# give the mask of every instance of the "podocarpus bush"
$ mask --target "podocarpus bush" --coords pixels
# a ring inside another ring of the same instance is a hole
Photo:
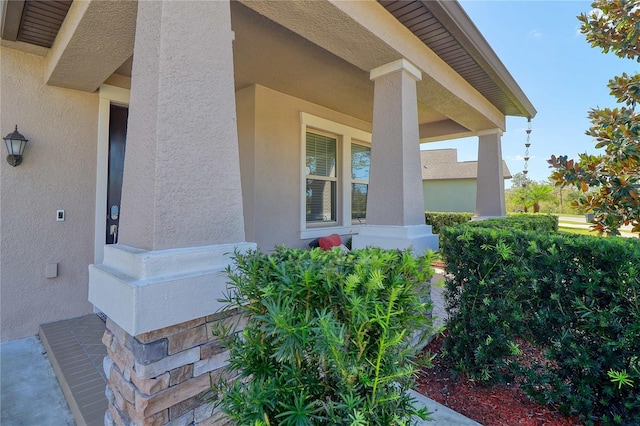
[[[564,413],[578,413],[588,425],[601,420],[603,424],[640,424],[640,241],[635,239],[590,237],[553,233],[510,230],[502,224],[498,228],[487,222],[485,227],[477,224],[448,228],[441,233],[441,248],[451,277],[447,282],[447,305],[450,333],[444,345],[457,370],[484,381],[499,380],[505,373],[522,375],[524,389],[539,401],[557,405]],[[519,365],[512,360],[520,353],[517,337],[525,338],[546,349],[545,355],[548,361],[545,365]]]
[[[474,213],[469,213],[465,212],[461,213],[449,212],[431,212],[427,211],[425,214],[425,223],[432,226],[432,232],[437,235],[443,227],[448,226],[452,226],[458,224],[465,223],[470,221]]]
[[[503,229],[511,230],[511,229],[523,231],[550,232],[556,232],[558,229],[558,217],[553,215],[535,214],[518,213],[516,214],[511,214],[506,218],[496,218],[468,223],[471,226],[486,228]]]
[[[319,249],[304,251],[280,247],[272,255],[258,252],[235,253],[233,269],[228,270],[232,288],[226,303],[249,314],[249,319],[244,329],[236,334],[232,328],[220,331],[230,351],[229,368],[240,373],[237,381],[216,384],[223,411],[233,423],[241,425],[409,425],[413,416],[426,418],[425,409],[416,409],[406,391],[412,386],[416,372],[412,357],[418,348],[410,343],[414,330],[425,330],[430,324],[429,280],[433,274],[429,256],[416,258],[409,252],[374,249],[356,250],[345,254],[337,248],[326,252]]]

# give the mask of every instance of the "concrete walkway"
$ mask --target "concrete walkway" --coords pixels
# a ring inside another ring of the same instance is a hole
[[[24,339],[0,343],[0,425],[5,426],[71,426],[76,424],[66,402],[49,360],[37,336]]]

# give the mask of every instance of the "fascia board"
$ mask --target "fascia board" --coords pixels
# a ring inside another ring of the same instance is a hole
[[[438,0],[434,1],[421,0],[435,17],[451,32],[467,51],[479,64],[518,107],[527,118],[533,118],[538,112],[481,33],[457,1]]]

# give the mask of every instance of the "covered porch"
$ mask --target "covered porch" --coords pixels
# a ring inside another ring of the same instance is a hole
[[[224,355],[208,340],[208,325],[226,319],[217,300],[226,289],[224,271],[234,250],[270,250],[278,244],[304,248],[313,238],[334,233],[353,238],[353,248],[377,245],[387,248],[437,249],[438,241],[424,221],[419,144],[472,135],[479,137],[477,217],[493,217],[505,215],[500,137],[505,128],[505,115],[535,116],[534,108],[457,3],[444,1],[358,2],[328,1],[298,2],[225,1],[215,2],[109,2],[95,0],[72,2],[52,41],[38,60],[26,59],[13,51],[36,50],[20,31],[33,21],[23,21],[14,34],[3,30],[3,68],[41,66],[46,88],[55,87],[57,94],[81,93],[96,110],[86,114],[95,121],[95,158],[95,209],[93,264],[89,266],[88,301],[107,316],[108,382],[114,396],[107,417],[117,425],[129,421],[165,424],[172,420],[172,408],[198,396],[225,365]],[[107,203],[111,106],[127,107],[126,148],[119,205]],[[40,110],[24,107],[2,117],[3,129],[10,123],[36,120]],[[107,244],[105,214],[116,222],[117,244]],[[4,83],[2,88],[21,87],[18,72]],[[29,15],[24,11],[4,14],[5,23]],[[45,140],[49,129],[41,128],[30,137]],[[60,128],[57,136],[65,143],[67,128]],[[26,9],[38,6],[35,2],[17,2]],[[59,114],[52,101],[50,116]],[[74,167],[69,160],[60,167]]]

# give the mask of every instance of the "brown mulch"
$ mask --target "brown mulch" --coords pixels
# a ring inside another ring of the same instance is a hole
[[[480,385],[462,376],[455,377],[439,356],[444,338],[439,336],[424,349],[424,354],[436,354],[431,367],[422,369],[419,376],[416,390],[430,398],[486,426],[509,426],[513,425],[536,426],[575,426],[584,424],[576,417],[567,418],[551,407],[543,406],[528,398],[526,394],[514,383],[486,386]],[[533,346],[522,342],[518,342],[523,352],[523,356],[530,360],[535,358],[543,360],[542,352]]]

